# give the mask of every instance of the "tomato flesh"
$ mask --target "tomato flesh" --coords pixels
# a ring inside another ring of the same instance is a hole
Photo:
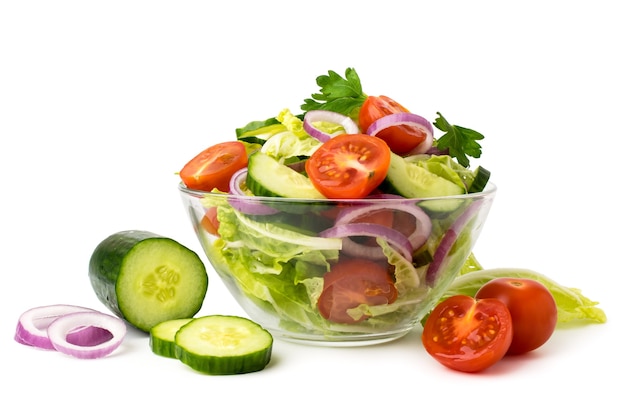
[[[390,164],[391,152],[388,145],[382,140],[373,136],[362,134],[341,134],[330,139],[317,149],[306,162],[305,167],[307,174],[315,188],[328,198],[362,198],[368,195],[381,184],[385,177]]]
[[[216,144],[204,150],[193,158],[183,167],[179,173],[182,181],[188,188],[205,191],[211,191],[215,188],[224,192],[228,192],[230,179],[235,172],[247,166],[248,158],[245,146],[242,142],[236,141],[229,141]]]
[[[219,231],[219,221],[217,217],[217,206],[210,206],[206,211],[200,222],[201,227],[207,232],[212,235],[219,236],[218,229]]]
[[[547,342],[555,330],[558,316],[556,303],[550,291],[541,283],[532,279],[503,277],[494,279],[484,284],[478,291],[475,297],[481,299],[493,298],[498,299],[506,305],[511,314],[513,325],[513,338],[507,354],[512,355],[522,354],[536,349]]]
[[[320,314],[329,321],[348,324],[363,321],[369,317],[365,314],[350,314],[349,310],[357,307],[363,303],[372,306],[393,303],[397,298],[397,290],[386,266],[369,260],[352,258],[343,258],[324,275],[324,287],[317,304]]]
[[[427,352],[444,366],[461,372],[479,372],[493,365],[504,357],[511,343],[513,335],[512,318],[505,304],[498,299],[484,299],[478,300],[466,295],[457,295],[446,299],[437,305],[430,314],[424,325],[422,336],[422,342]]]
[[[427,133],[416,127],[408,125],[401,125],[397,126],[391,126],[377,133],[376,136],[384,140],[389,146],[393,152],[399,155],[407,154],[425,140],[427,136]],[[390,114],[399,113],[408,113],[409,111],[403,106],[394,100],[386,96],[368,96],[361,108],[359,112],[359,126],[363,132],[367,131],[371,124],[382,117]]]

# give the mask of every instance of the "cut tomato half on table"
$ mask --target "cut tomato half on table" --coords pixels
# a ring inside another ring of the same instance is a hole
[[[422,341],[426,351],[435,359],[443,365],[455,370],[466,372],[476,372],[481,371],[493,365],[504,357],[512,341],[513,331],[511,314],[504,303],[497,299],[488,298],[478,300],[466,295],[457,295],[446,299],[437,305],[430,314],[424,325],[422,336]]]
[[[327,198],[362,198],[368,195],[381,184],[385,177],[389,167],[391,156],[391,152],[388,145],[381,139],[366,134],[341,134],[330,139],[315,151],[307,161],[305,167],[308,176],[315,188]]]
[[[363,321],[369,317],[365,314],[357,314],[351,315],[348,310],[353,309],[362,304],[373,306],[393,303],[397,298],[398,294],[392,278],[385,266],[369,260],[353,258],[344,258],[334,265],[324,276],[324,288],[318,302],[318,308],[322,316],[330,321],[349,324]]]
[[[248,158],[245,145],[241,142],[237,141],[229,141],[216,144],[202,151],[192,159],[183,167],[179,173],[180,178],[188,188],[205,191],[209,191],[216,189],[225,192],[229,192],[229,181],[233,174],[239,170],[247,166]]]

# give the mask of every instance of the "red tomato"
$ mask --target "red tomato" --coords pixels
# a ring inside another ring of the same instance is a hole
[[[480,288],[475,297],[480,299],[495,298],[507,305],[513,321],[513,339],[507,354],[520,354],[528,352],[541,346],[550,338],[554,331],[557,323],[557,307],[554,298],[548,289],[541,283],[531,279],[513,278],[497,278],[486,283]]]
[[[367,319],[367,316],[353,317],[348,314],[347,310],[358,306],[362,304],[377,305],[393,303],[397,298],[397,291],[392,278],[388,271],[387,267],[369,260],[352,258],[344,258],[334,265],[324,276],[324,288],[318,301],[318,308],[322,316],[328,320],[339,323],[355,323]]]
[[[218,236],[219,225],[219,221],[217,218],[217,207],[213,206],[207,209],[205,214],[201,220],[200,224],[204,230],[213,235]]]
[[[188,162],[179,173],[182,181],[188,188],[206,191],[210,191],[216,188],[221,191],[228,192],[230,179],[236,171],[247,166],[248,160],[245,146],[242,142],[236,141],[229,141],[216,144],[204,150]]]
[[[317,190],[328,198],[364,198],[383,182],[389,167],[391,155],[390,149],[384,141],[378,138],[363,134],[341,134],[330,139],[317,149],[306,162],[305,167],[308,176]]]
[[[427,352],[440,363],[452,369],[465,372],[477,372],[485,369],[493,365],[504,357],[511,343],[513,335],[512,318],[505,304],[498,299],[485,299],[477,300],[467,295],[457,295],[446,299],[437,305],[430,314],[424,325],[422,336],[422,342]]]
[[[413,126],[407,125],[402,125],[398,126],[391,126],[375,134],[387,143],[393,152],[399,155],[403,155],[408,153],[426,139],[426,134],[421,130]],[[359,126],[361,131],[365,132],[373,122],[389,114],[410,112],[406,108],[389,97],[383,96],[368,96],[361,108],[359,112]]]

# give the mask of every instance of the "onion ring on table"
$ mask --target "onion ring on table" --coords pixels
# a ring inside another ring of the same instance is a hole
[[[103,357],[108,355],[118,348],[124,339],[127,329],[124,321],[117,317],[95,311],[77,312],[60,316],[49,325],[47,330],[50,341],[57,351],[82,359],[94,359]],[[96,338],[90,341],[82,339],[80,344],[74,344],[68,335],[81,329],[101,329],[106,333],[110,334],[110,337],[102,337],[102,332],[94,332],[90,333]]]
[[[92,309],[78,306],[62,304],[49,305],[32,308],[24,312],[19,318],[15,333],[14,340],[22,344],[48,350],[53,350],[55,349],[49,339],[47,332],[48,325],[61,316],[72,313],[81,312],[96,312]]]

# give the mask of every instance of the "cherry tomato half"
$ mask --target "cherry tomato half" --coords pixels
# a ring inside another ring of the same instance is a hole
[[[388,271],[387,267],[375,262],[363,259],[349,258],[344,258],[330,268],[324,277],[324,288],[318,301],[318,308],[321,315],[328,320],[339,323],[354,323],[368,319],[366,315],[355,317],[351,316],[347,310],[357,307],[362,304],[377,305],[392,303],[397,299],[397,291],[392,278]]]
[[[422,341],[426,351],[434,358],[442,364],[452,369],[465,372],[476,372],[481,371],[493,365],[504,357],[511,343],[513,335],[512,318],[505,304],[497,299],[482,299],[478,300],[466,295],[457,295],[446,299],[438,304],[430,314],[424,325],[422,336]]]
[[[390,164],[391,152],[387,144],[382,140],[376,137],[363,134],[341,134],[330,139],[317,149],[306,162],[305,167],[308,176],[316,189],[325,196],[329,198],[364,198],[383,182]]]
[[[242,142],[236,141],[229,141],[216,144],[202,151],[192,159],[183,167],[179,173],[182,181],[188,188],[206,191],[210,191],[216,188],[221,191],[228,192],[230,179],[236,171],[247,166],[248,160],[245,146]]]
[[[507,354],[511,355],[525,353],[540,347],[550,338],[554,331],[557,323],[557,307],[554,298],[548,289],[541,283],[531,279],[515,278],[496,278],[484,284],[474,296],[479,299],[496,298],[503,302],[509,310],[513,321],[513,338]]]
[[[426,133],[415,127],[408,125],[402,125],[398,126],[391,126],[375,134],[387,143],[393,152],[399,155],[403,155],[408,153],[426,139]],[[368,96],[361,108],[359,112],[359,126],[361,131],[365,132],[373,122],[389,114],[410,112],[405,107],[387,96]]]
[[[205,213],[200,222],[201,227],[207,232],[212,235],[219,236],[218,232],[220,223],[217,217],[217,206],[212,206],[207,208]]]

